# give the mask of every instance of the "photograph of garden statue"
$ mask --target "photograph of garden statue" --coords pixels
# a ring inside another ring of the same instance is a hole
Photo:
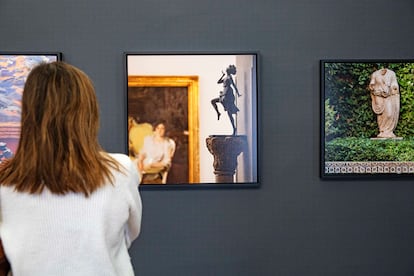
[[[406,60],[391,61],[383,60],[364,61],[360,60],[322,60],[321,65],[321,92],[322,104],[321,145],[321,176],[390,175],[414,175],[414,61]]]

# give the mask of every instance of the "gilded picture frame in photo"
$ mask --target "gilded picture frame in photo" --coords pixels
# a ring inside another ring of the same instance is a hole
[[[20,130],[21,108],[21,99],[25,81],[32,68],[38,64],[44,62],[50,62],[62,60],[62,53],[58,52],[0,52],[0,162],[13,156],[17,149],[19,140]]]
[[[320,60],[321,77],[321,177],[326,179],[333,178],[380,177],[380,178],[414,176],[414,60],[324,60]]]
[[[238,53],[153,53],[124,52],[125,67],[126,113],[125,119],[127,131],[126,152],[135,163],[141,175],[141,187],[152,189],[169,188],[234,187],[258,187],[258,106],[258,56],[257,52]]]

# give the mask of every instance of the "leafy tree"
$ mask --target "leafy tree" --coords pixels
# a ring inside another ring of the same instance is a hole
[[[329,99],[326,99],[325,102],[325,135],[328,141],[329,139],[330,141],[330,137],[334,137],[337,136],[338,130],[335,123],[336,112],[333,107],[329,104]]]

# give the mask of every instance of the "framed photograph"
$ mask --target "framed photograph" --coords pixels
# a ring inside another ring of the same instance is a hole
[[[321,178],[338,177],[357,177],[414,176],[414,60],[323,60],[320,63],[321,71]]]
[[[125,117],[127,128],[127,153],[136,164],[142,179],[142,187],[160,188],[165,187],[258,187],[258,181],[258,118],[257,114],[258,104],[258,53],[145,53],[125,52],[127,113]]]
[[[62,54],[57,52],[33,53],[22,53],[0,52],[0,162],[5,159],[9,158],[13,156],[18,146],[20,131],[21,107],[21,99],[24,86],[27,77],[32,68],[40,63],[57,61],[62,59]]]

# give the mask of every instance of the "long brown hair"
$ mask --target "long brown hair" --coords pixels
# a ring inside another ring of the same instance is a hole
[[[25,83],[22,100],[21,130],[19,144],[15,156],[0,166],[0,181],[1,185],[14,187],[16,191],[25,192],[32,194],[41,193],[46,186],[54,194],[65,194],[69,192],[83,193],[87,196],[100,187],[113,180],[111,169],[120,169],[119,164],[103,151],[98,141],[99,115],[99,110],[93,84],[87,75],[79,69],[66,63],[60,61],[51,63],[44,63],[32,69]]]

